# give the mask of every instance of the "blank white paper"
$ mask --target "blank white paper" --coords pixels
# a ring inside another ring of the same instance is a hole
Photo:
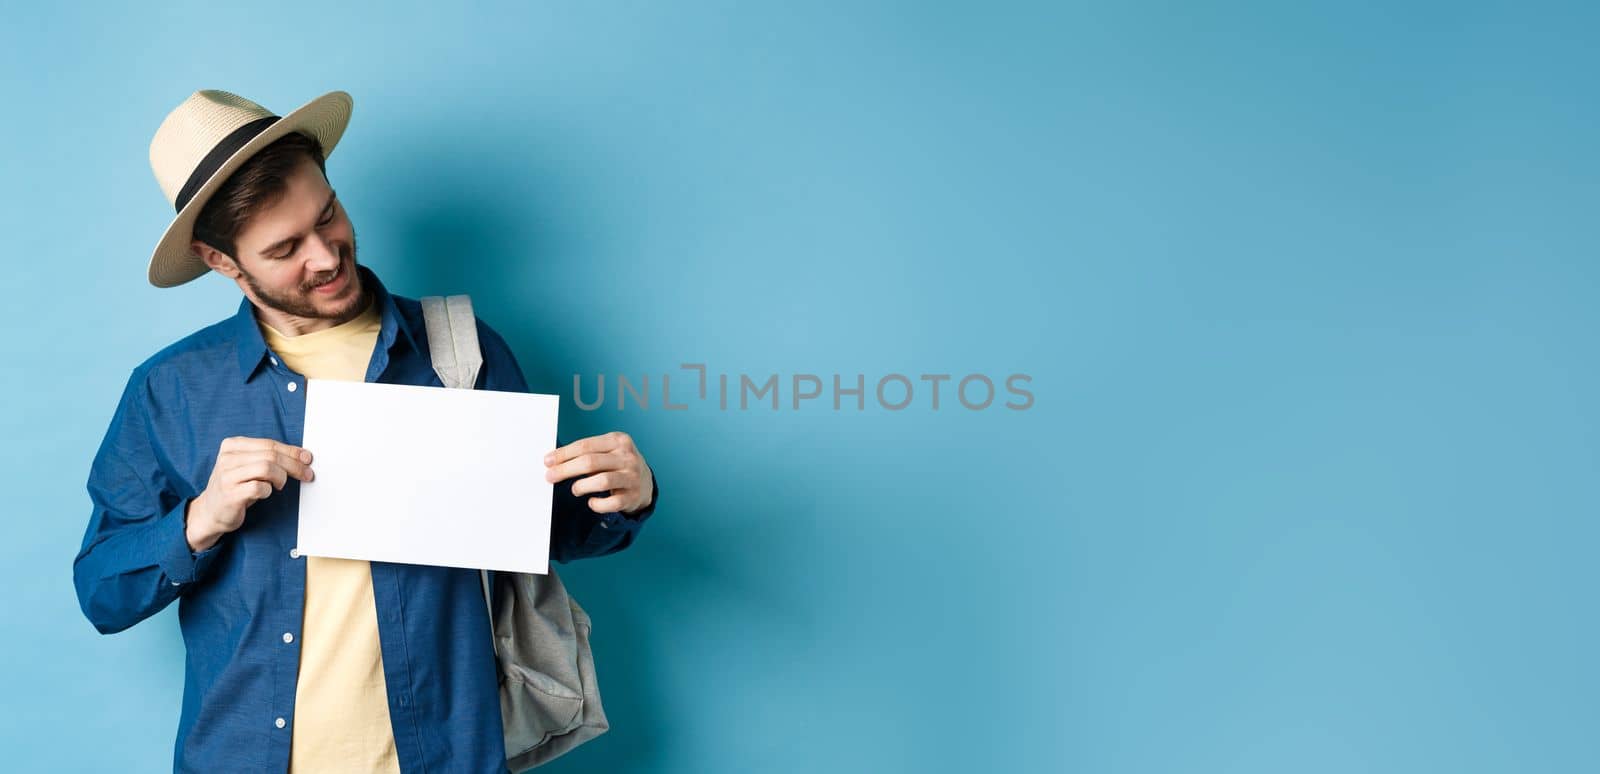
[[[545,480],[544,455],[556,447],[559,398],[553,395],[311,379],[307,380],[303,446],[313,454],[314,480],[300,485],[297,550],[303,555],[547,574],[553,485]]]

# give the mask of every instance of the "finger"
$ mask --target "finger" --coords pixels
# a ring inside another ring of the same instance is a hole
[[[287,482],[287,471],[275,462],[266,460],[256,460],[233,469],[229,474],[241,481],[259,480],[267,482],[276,488],[281,490]]]
[[[267,461],[251,470],[252,478],[268,481],[276,490],[282,490],[287,483],[288,475],[286,470],[275,462]]]
[[[562,463],[548,469],[546,473],[546,480],[553,483],[577,476],[606,471],[624,469],[626,461],[620,455],[613,453],[590,453]]]
[[[254,449],[254,451],[239,451],[227,457],[226,470],[263,461],[270,462],[281,466],[297,478],[303,473],[309,472],[311,466],[301,461],[301,457],[284,453],[278,449]]]
[[[249,497],[253,500],[260,500],[266,498],[272,493],[273,489],[272,485],[264,481],[256,480],[247,482],[251,484]]]
[[[584,438],[562,447],[557,448],[546,455],[544,461],[547,466],[553,466],[586,454],[612,451],[621,445],[621,440],[625,434],[614,432]]]
[[[280,466],[291,476],[302,481],[311,481],[314,477],[314,473],[310,467],[298,458],[275,450],[269,451],[258,450],[249,452],[239,452],[229,456],[224,464],[224,472],[265,462]]]
[[[311,453],[303,448],[264,439],[241,439],[241,444],[228,448],[223,448],[219,453],[218,462],[236,463],[242,460],[252,459],[265,455],[280,456],[301,466],[308,465],[312,459]],[[233,466],[229,463],[225,468]]]
[[[544,461],[547,466],[554,466],[577,458],[583,455],[603,451],[600,446],[603,442],[603,436],[591,436],[574,442],[551,451],[545,456]]]
[[[311,452],[303,447],[299,447],[284,443],[277,443],[276,447],[279,452],[290,456],[306,464],[310,464],[313,460],[313,456]]]
[[[610,471],[579,479],[572,485],[572,492],[575,496],[604,491],[634,488],[635,484],[634,477],[628,475],[626,471]]]
[[[592,497],[588,499],[588,507],[593,511],[597,513],[608,513],[620,511],[625,500],[623,494],[614,492],[611,496],[605,497]]]
[[[310,481],[314,479],[314,473],[307,462],[303,462],[301,457],[293,454],[289,454],[279,451],[274,454],[276,463],[285,470],[288,475],[302,481]],[[309,452],[304,452],[304,457],[310,457]]]
[[[272,439],[244,437],[235,437],[224,440],[222,451],[241,452],[271,451],[281,453],[297,459],[305,463],[311,463],[312,455],[308,450]]]

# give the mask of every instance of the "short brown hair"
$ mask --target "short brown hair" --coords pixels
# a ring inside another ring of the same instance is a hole
[[[324,152],[318,140],[306,134],[291,132],[262,148],[229,177],[213,194],[199,212],[193,228],[193,237],[224,253],[237,262],[235,239],[253,214],[275,202],[286,191],[286,178],[305,156],[309,156],[326,177]]]

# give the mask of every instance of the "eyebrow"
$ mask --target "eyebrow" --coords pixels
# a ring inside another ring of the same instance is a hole
[[[265,257],[283,247],[296,242],[300,239],[300,235],[294,235],[277,241],[259,251],[257,256]],[[321,214],[327,211],[333,204],[336,197],[336,191],[331,191],[328,199],[323,208],[319,212],[319,220]]]

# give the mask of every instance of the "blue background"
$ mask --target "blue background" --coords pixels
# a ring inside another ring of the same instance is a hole
[[[1592,11],[1526,3],[1110,4],[749,3],[259,4],[166,3],[9,11],[0,36],[5,277],[3,618],[0,743],[7,770],[158,771],[169,766],[184,664],[174,607],[121,635],[99,637],[78,611],[69,570],[88,517],[87,468],[130,368],[164,345],[235,310],[238,289],[215,275],[169,291],[145,283],[147,255],[171,216],[146,163],[149,139],[163,116],[197,88],[226,88],[283,113],[331,88],[355,95],[355,116],[328,169],[360,233],[360,257],[404,295],[466,292],[513,346],[535,388],[563,394],[563,432],[630,431],[662,479],[662,504],[639,544],[623,554],[562,569],[596,621],[595,648],[613,731],[547,768],[552,772],[1120,772],[1593,771],[1598,767],[1596,330],[1597,62]],[[676,373],[688,361],[728,375],[857,374],[1031,374],[1032,409],[940,407],[832,412],[827,397],[801,410],[576,411],[571,375]]]

